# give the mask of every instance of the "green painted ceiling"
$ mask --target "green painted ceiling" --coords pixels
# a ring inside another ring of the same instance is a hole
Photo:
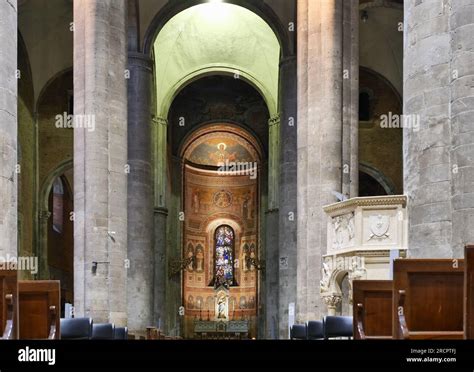
[[[154,44],[155,68],[157,96],[157,115],[166,118],[173,99],[186,84],[202,76],[215,73],[236,74],[256,87],[266,100],[271,116],[277,113],[280,48],[278,40],[270,26],[261,18],[254,13],[240,6],[224,3],[211,2],[191,7],[174,16],[161,30]]]

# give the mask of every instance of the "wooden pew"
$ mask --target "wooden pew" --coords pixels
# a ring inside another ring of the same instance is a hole
[[[464,287],[464,323],[465,339],[474,339],[474,245],[469,245],[465,247],[465,264]]]
[[[393,338],[398,339],[464,339],[463,324],[464,260],[442,259],[399,259],[394,261],[393,300]]]
[[[353,280],[353,295],[354,339],[391,339],[392,337],[392,281],[388,280]]]
[[[0,327],[1,333],[0,335],[2,339],[18,339],[18,301],[17,278],[17,270],[4,270],[0,263]]]
[[[60,333],[60,318],[58,314],[60,311],[60,281],[18,281],[18,288],[19,293],[18,297],[19,309],[20,339],[59,339]]]

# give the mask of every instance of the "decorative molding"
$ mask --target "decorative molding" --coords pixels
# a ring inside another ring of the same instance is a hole
[[[51,217],[52,213],[49,211],[41,210],[43,211],[39,211],[39,216],[40,220],[47,220]]]
[[[141,53],[128,51],[128,67],[131,68],[139,68],[151,74],[153,70],[153,61],[148,55]]]
[[[323,207],[324,212],[328,214],[332,214],[338,212],[357,207],[380,206],[392,206],[401,205],[404,209],[407,204],[407,195],[390,195],[388,196],[364,197],[360,197],[349,199],[345,201],[332,204]]]
[[[323,300],[326,305],[327,305],[328,309],[335,309],[342,301],[342,295],[334,293],[332,293],[326,296],[323,296]]]
[[[373,240],[371,239],[384,240],[390,238],[389,230],[390,226],[390,216],[378,214],[379,215],[369,216],[370,224],[370,229],[372,234],[369,237],[368,241]]]
[[[279,114],[276,115],[272,117],[268,120],[268,125],[271,127],[275,125],[279,125],[280,123],[281,118]]]
[[[152,119],[153,124],[157,125],[168,126],[168,120],[164,118],[156,116],[155,115]]]
[[[175,276],[181,272],[185,270],[191,265],[195,266],[194,265],[195,263],[195,259],[194,255],[181,260],[177,259],[169,261],[169,266],[168,271],[169,271],[168,275],[170,279],[171,278]]]
[[[160,215],[168,216],[168,214],[169,212],[167,208],[161,207],[155,207],[154,210],[154,214],[162,214]]]

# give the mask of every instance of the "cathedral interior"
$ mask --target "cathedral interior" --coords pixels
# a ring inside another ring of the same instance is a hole
[[[473,106],[473,42],[466,32],[474,30],[474,2],[391,0],[0,0],[0,66],[0,136],[1,170],[0,255],[34,259],[36,270],[18,270],[18,281],[59,281],[61,318],[90,317],[96,322],[125,327],[138,338],[155,331],[168,337],[189,339],[221,337],[256,339],[289,339],[292,326],[327,316],[353,316],[354,280],[392,280],[394,260],[401,258],[462,259],[464,245],[474,242],[474,175]]]

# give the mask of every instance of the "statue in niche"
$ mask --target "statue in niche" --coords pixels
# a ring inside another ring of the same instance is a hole
[[[255,307],[255,298],[256,297],[253,296],[249,297],[248,306],[249,309],[254,309]]]
[[[226,319],[226,299],[225,295],[221,295],[218,299],[217,309],[218,311],[217,318],[220,319]]]
[[[194,307],[194,299],[192,295],[190,295],[188,296],[187,305],[188,309],[193,309]]]
[[[203,308],[203,298],[199,296],[196,299],[196,307],[198,310],[202,310]]]
[[[202,247],[199,245],[196,249],[195,264],[196,272],[200,273],[204,271],[204,255]]]
[[[245,272],[249,271],[250,267],[248,260],[250,257],[250,253],[249,248],[247,244],[245,244],[242,253],[243,271]]]
[[[187,266],[187,270],[190,272],[192,272],[194,268],[193,266],[194,258],[194,250],[191,244],[188,245],[187,255],[187,259],[189,259],[188,265]]]
[[[248,219],[249,213],[249,203],[250,197],[248,193],[246,194],[245,194],[243,198],[242,209],[242,215],[245,220]]]
[[[243,296],[241,298],[240,296],[239,307],[241,309],[246,309],[247,307],[247,303],[246,298],[247,297]]]
[[[192,206],[194,213],[199,213],[200,207],[200,202],[199,193],[200,192],[196,191],[193,193],[192,202]]]
[[[255,246],[252,244],[250,248],[250,252],[249,256],[252,261],[250,262],[255,262],[256,257]],[[249,265],[250,271],[255,271],[255,265],[251,263]]]
[[[252,192],[248,194],[250,194],[250,198],[248,208],[249,212],[249,219],[253,219],[254,217],[254,207],[253,209],[254,203],[254,192]]]

